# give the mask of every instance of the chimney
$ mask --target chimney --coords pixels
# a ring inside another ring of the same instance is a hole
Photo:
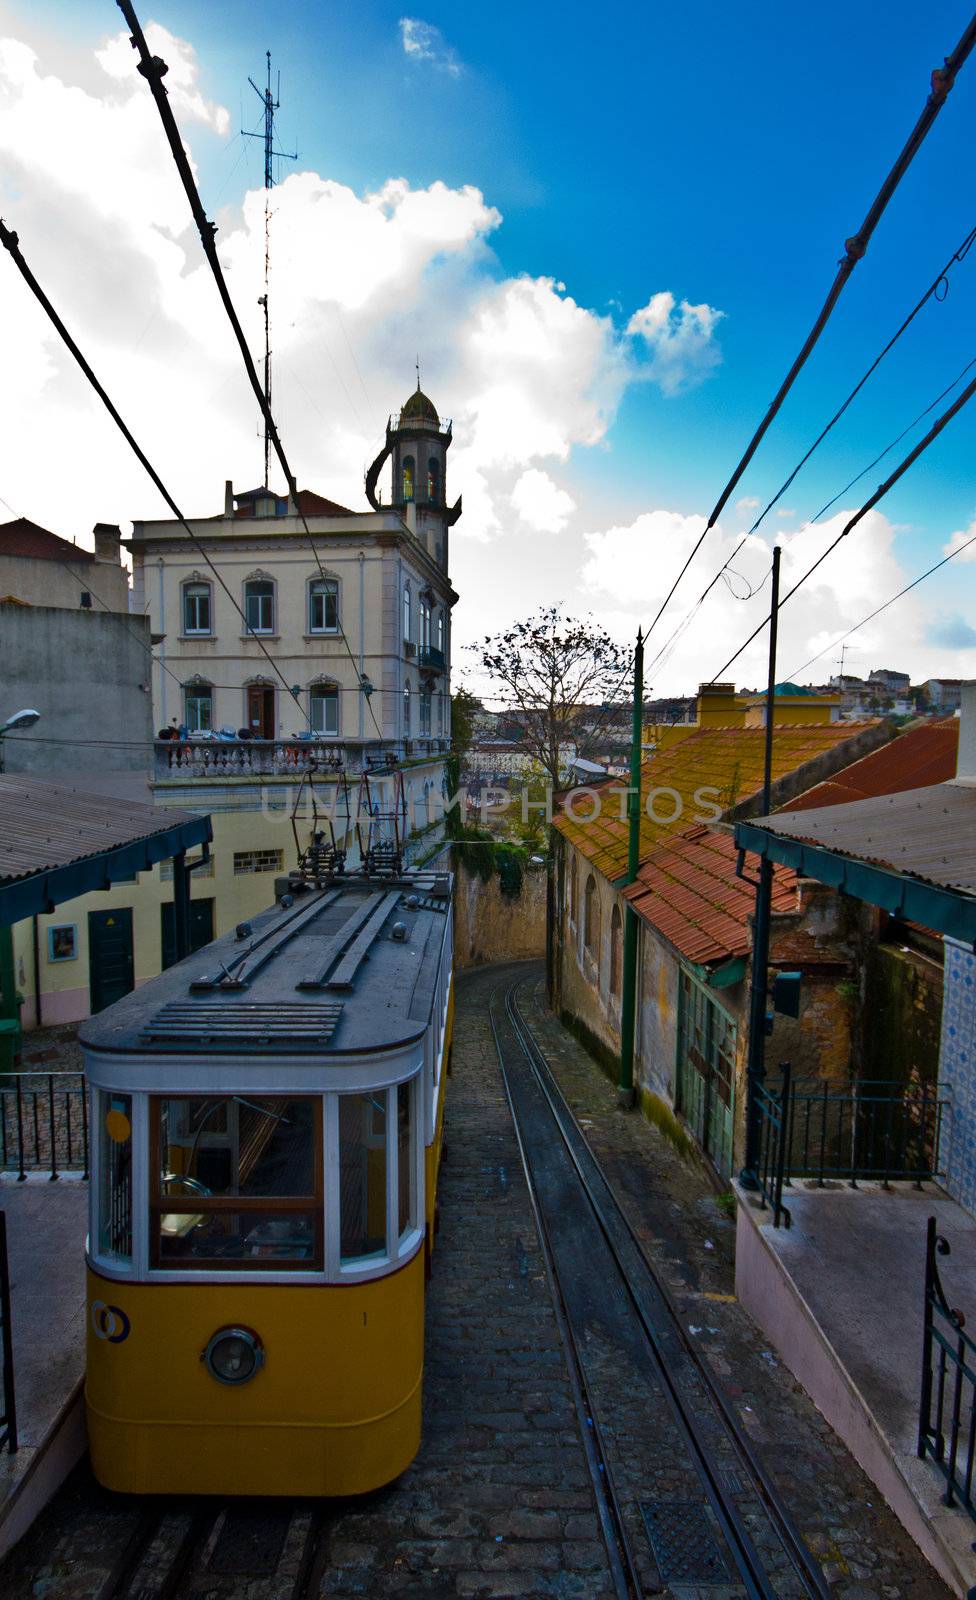
[[[976,782],[976,679],[962,682],[956,778]]]
[[[734,682],[711,682],[700,684],[697,705],[697,720],[700,728],[718,728],[741,727],[745,726],[745,706],[737,700]]]
[[[121,533],[120,526],[100,522],[95,524],[93,530],[95,555],[96,561],[106,562],[117,566],[121,564],[121,555],[120,551]]]
[[[233,484],[231,480],[226,480],[225,485],[224,508],[224,517],[229,518],[233,518],[235,509],[234,504]]]

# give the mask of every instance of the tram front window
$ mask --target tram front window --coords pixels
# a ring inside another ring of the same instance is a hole
[[[382,1089],[363,1094],[339,1096],[339,1151],[340,1173],[341,1261],[345,1263],[386,1254],[387,1157],[386,1152],[387,1090]]]
[[[151,1102],[153,1150],[151,1202],[154,1265],[165,1268],[314,1268],[322,1265],[321,1102],[314,1098],[230,1096],[156,1098]]]
[[[119,1264],[131,1264],[132,1249],[132,1100],[130,1095],[99,1091],[97,1097],[99,1165],[97,1236],[97,1253]]]

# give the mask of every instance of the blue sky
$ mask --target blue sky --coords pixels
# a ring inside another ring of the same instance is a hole
[[[504,219],[482,239],[477,270],[496,280],[554,278],[578,304],[623,332],[631,315],[659,291],[722,312],[710,343],[722,359],[674,394],[647,380],[623,384],[605,429],[591,445],[570,438],[563,456],[531,458],[575,501],[572,583],[551,532],[521,546],[527,602],[550,597],[593,609],[624,636],[639,616],[618,585],[600,586],[599,562],[630,560],[634,541],[585,547],[580,541],[658,511],[690,519],[708,510],[822,303],[847,235],[853,232],[923,105],[929,78],[969,20],[965,3],[923,8],[900,1],[885,8],[826,2],[812,10],[778,4],[608,7],[424,5],[415,16],[434,30],[433,59],[404,51],[401,7],[361,0],[277,5],[242,0],[160,0],[139,10],[194,46],[203,94],[231,112],[227,139],[205,126],[191,132],[205,204],[234,208],[260,180],[259,145],[243,154],[237,128],[257,126],[261,111],[246,76],[261,80],[268,46],[283,77],[279,137],[306,168],[364,195],[401,176],[414,188],[475,186]],[[826,334],[738,494],[766,498],[974,222],[972,144],[976,107],[976,62],[970,62],[889,209]],[[796,516],[770,521],[769,532],[797,529],[975,357],[976,250],[954,270],[946,302],[928,307],[782,504]],[[976,517],[972,410],[965,412],[882,508],[897,531],[876,578],[911,577]],[[22,36],[69,82],[72,61],[121,28],[121,15],[110,2],[36,0],[29,8],[0,4],[3,31]],[[973,616],[974,566],[956,561],[925,590],[925,611],[914,614],[911,670],[976,672],[976,652],[936,652],[936,637],[964,639]],[[834,562],[835,588],[796,634],[801,653],[844,591],[844,555]],[[460,544],[459,577],[479,586],[491,569],[491,548]],[[907,648],[907,635],[894,624],[868,647]],[[413,353],[405,336],[395,364],[408,386]],[[694,653],[684,657],[679,676],[708,675]],[[434,394],[444,411],[462,412],[462,395]],[[384,413],[402,397],[383,390],[373,408]],[[705,550],[696,571],[704,584],[716,565]],[[654,561],[684,552],[678,537]],[[878,469],[860,486],[866,494],[884,473]],[[451,369],[431,357],[443,383]]]

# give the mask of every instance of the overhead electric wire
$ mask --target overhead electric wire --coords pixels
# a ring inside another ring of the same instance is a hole
[[[810,520],[811,524],[816,522],[859,481],[871,471],[904,438],[949,394],[976,363],[975,356],[964,367],[952,382],[937,395],[933,401],[860,472],[822,507]]]
[[[116,0],[132,33],[131,43],[140,57],[138,70],[146,79],[160,115],[165,135],[179,173],[211,272],[243,359],[248,378],[262,413],[272,445],[286,480],[292,502],[301,521],[322,578],[327,576],[299,499],[297,483],[284,451],[268,400],[258,375],[244,332],[227,286],[215,243],[216,226],[206,215],[163,81],[168,68],[162,59],[151,54],[131,0]],[[340,634],[361,686],[362,674],[344,631],[340,627]],[[365,703],[380,739],[384,736],[368,697],[364,694]]]
[[[18,235],[0,220],[0,242],[9,253],[28,286],[91,386],[95,391],[174,516],[213,573],[216,580],[227,595],[244,624],[246,632],[255,639],[275,674],[307,720],[309,716],[267,649],[259,633],[250,626],[244,612],[199,539],[194,533],[181,510],[132,433],[26,262],[20,249]]]
[[[769,512],[792,484],[801,470],[846,411],[863,387],[915,318],[937,291],[944,281],[948,287],[948,273],[953,265],[963,261],[976,240],[976,226],[970,230],[957,249],[873,361],[770,500],[748,530],[749,535],[756,532]]]
[[[923,438],[846,524],[838,535],[780,600],[777,611],[789,600],[863,518],[890,490],[976,392],[976,380],[974,378],[953,404],[942,415]],[[724,674],[767,625],[770,619],[766,616],[715,676],[720,680]]]
[[[858,231],[846,241],[844,254],[827,297],[803,345],[717,501],[700,535],[655,616],[645,637],[652,632],[709,532],[716,523],[817,342],[856,264],[864,255],[874,231],[893,195],[935,120],[960,70],[976,43],[976,19],[974,15],[955,48],[942,67],[932,72],[929,96],[916,124],[869,209]]]
[[[792,681],[802,672],[829,651],[842,644],[861,628],[865,626],[933,574],[967,549],[976,545],[976,534],[974,534],[917,577],[838,638],[789,674],[787,681]]]

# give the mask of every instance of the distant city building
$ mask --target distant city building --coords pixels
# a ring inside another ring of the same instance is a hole
[[[959,709],[961,705],[962,679],[938,679],[934,678],[925,681],[924,687],[933,707],[943,711],[950,712]]]
[[[901,694],[907,692],[911,683],[909,674],[890,669],[873,669],[869,675],[869,683],[880,687],[890,694]]]

